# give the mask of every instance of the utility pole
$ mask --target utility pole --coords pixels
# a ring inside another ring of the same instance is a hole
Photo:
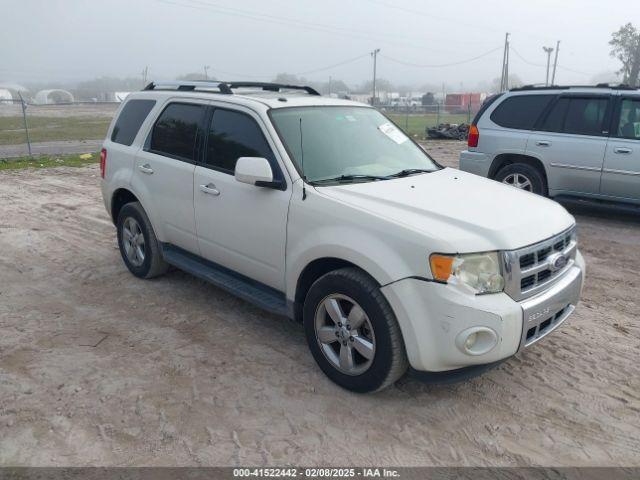
[[[147,83],[148,67],[146,65],[142,72],[142,78],[143,88],[145,87]]]
[[[554,62],[552,75],[551,84],[551,85],[555,85],[555,78],[557,65],[560,41],[558,39],[556,46]]]
[[[371,52],[371,56],[373,57],[373,76],[372,95],[372,99],[371,103],[373,107],[374,106],[376,102],[376,77],[377,59],[377,55],[380,51],[380,48],[378,48]]]
[[[205,80],[208,80],[208,69],[211,67],[207,65],[206,66],[205,64],[204,69]]]
[[[549,87],[549,80],[550,60],[550,56],[554,49],[550,47],[543,47],[543,50],[546,52],[547,56],[546,74],[546,78],[545,85]]]
[[[328,91],[328,95],[330,96],[332,92],[332,78],[333,77],[329,76]]]
[[[508,62],[509,40],[509,35],[508,31],[505,35],[505,39],[503,55],[503,59],[501,76],[500,91],[502,92],[508,89]]]

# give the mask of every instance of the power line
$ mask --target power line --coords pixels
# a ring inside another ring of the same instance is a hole
[[[546,65],[534,63],[529,61],[525,58],[511,45],[511,50],[513,50],[520,59],[525,63],[529,65],[542,68],[546,68]],[[556,68],[586,76],[591,76],[592,74],[566,67],[562,65],[558,64]]]
[[[409,8],[379,0],[366,0],[371,3],[387,7],[388,8],[394,9],[408,13],[438,20],[450,22],[462,26],[479,29],[487,31],[500,32],[504,31],[504,29],[497,27],[490,27],[475,23],[470,23],[462,22],[458,19],[436,15],[422,11]],[[525,35],[546,40],[546,38],[532,32],[522,31]]]
[[[487,56],[497,51],[502,49],[502,46],[490,50],[472,58],[460,61],[443,64],[419,64],[393,58],[383,54],[380,54],[380,56],[386,59],[396,63],[408,66],[419,68],[440,68],[460,65],[472,62],[479,59]]]
[[[424,50],[424,47],[419,46],[414,43],[397,42],[396,39],[401,38],[412,41],[424,41],[426,37],[400,37],[379,32],[380,31],[372,31],[356,29],[350,26],[338,26],[313,22],[264,13],[254,12],[237,8],[224,6],[217,4],[200,0],[156,0],[157,2],[180,7],[214,12],[220,14],[250,19],[251,20],[282,25],[315,30],[325,33],[337,34],[359,39],[382,41],[390,44],[400,45],[407,48]]]

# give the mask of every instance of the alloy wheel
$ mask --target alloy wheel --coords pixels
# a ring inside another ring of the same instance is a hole
[[[365,312],[356,301],[349,297],[341,294],[333,294],[324,298],[317,307],[314,324],[317,342],[326,359],[339,371],[348,375],[360,375],[370,368],[375,356],[376,345],[374,332],[370,320]]]
[[[128,260],[134,267],[139,267],[144,263],[145,257],[145,244],[144,235],[137,221],[132,217],[127,217],[123,223],[122,238],[123,247]]]

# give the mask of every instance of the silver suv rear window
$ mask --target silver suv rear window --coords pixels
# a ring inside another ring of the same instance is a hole
[[[493,122],[502,127],[515,129],[532,130],[540,116],[549,104],[555,97],[555,95],[519,95],[506,98],[492,113],[490,117]]]
[[[149,113],[153,108],[156,102],[155,100],[148,100],[134,99],[128,101],[124,106],[115,124],[111,137],[111,141],[128,146],[132,144],[142,124],[147,117]]]

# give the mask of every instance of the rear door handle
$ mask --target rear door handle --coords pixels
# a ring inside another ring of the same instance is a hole
[[[210,194],[211,195],[216,196],[220,195],[220,192],[213,183],[210,183],[206,185],[200,185],[199,187],[202,192],[206,194]]]
[[[148,163],[143,165],[138,166],[139,170],[143,173],[148,174],[153,174],[154,172],[154,171]]]
[[[614,149],[614,153],[621,154],[628,154],[632,153],[632,149],[631,148],[623,147],[617,147],[615,148]]]
[[[547,147],[551,146],[551,142],[549,141],[544,140],[540,140],[535,142],[536,146]]]

